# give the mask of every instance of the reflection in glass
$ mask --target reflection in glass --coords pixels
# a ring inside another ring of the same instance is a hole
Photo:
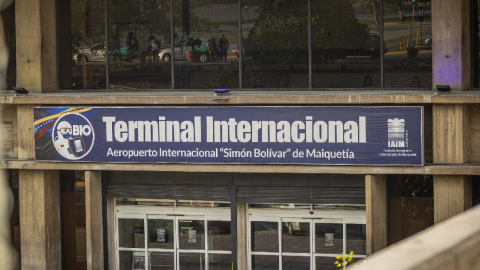
[[[178,200],[177,202],[177,206],[199,207],[230,207],[230,202],[214,201],[202,201],[184,200]]]
[[[142,270],[146,269],[145,253],[143,252],[129,251],[119,251],[119,269],[124,270],[131,270],[129,269],[136,270]]]
[[[109,25],[109,58],[110,64],[109,68],[110,84],[110,88],[115,89],[167,89],[171,88],[171,64],[159,57],[163,50],[170,48],[170,40],[171,36],[170,23],[170,0],[151,0],[147,1],[126,0],[122,1],[109,1],[108,7]]]
[[[310,268],[310,257],[299,257],[287,256],[283,256],[282,259],[282,269],[285,270],[309,270]]]
[[[432,88],[432,44],[431,1],[417,1],[413,8],[413,14],[411,3],[403,2],[384,2],[384,37],[385,47],[387,52],[384,57],[385,83],[386,88]],[[423,21],[419,21],[419,13],[423,8]]]
[[[304,222],[283,222],[282,245],[283,252],[308,253],[310,252],[310,223]]]
[[[343,224],[335,224],[319,223],[315,223],[315,241],[316,253],[331,254],[341,254],[343,251]]]
[[[201,270],[205,269],[205,255],[203,254],[187,253],[180,253],[179,256],[179,265],[181,270]]]
[[[241,0],[241,6],[245,8],[242,17],[242,50],[244,54],[242,60],[243,69],[242,82],[242,88],[308,88],[308,82],[308,0],[291,1],[275,0]]]
[[[120,218],[118,221],[118,230],[119,246],[127,248],[144,248],[145,246],[144,223],[144,219],[124,219]]]
[[[252,251],[275,252],[279,252],[278,239],[278,222],[270,222],[253,221],[251,224],[251,243]]]
[[[231,270],[232,268],[232,256],[229,254],[209,254],[209,269],[212,270]]]
[[[174,270],[174,254],[172,253],[167,253],[151,252],[149,253],[150,259],[150,269],[153,270]]]
[[[315,258],[316,264],[316,269],[321,270],[329,270],[340,269],[342,268],[338,268],[335,264],[336,261],[338,261],[336,258],[332,257],[317,257]]]
[[[180,249],[200,249],[205,250],[205,229],[203,220],[178,220],[179,246]]]
[[[175,202],[174,200],[158,199],[153,199],[133,198],[116,198],[116,205],[141,205],[162,206],[174,206]]]
[[[353,251],[355,255],[366,255],[366,225],[364,224],[346,224],[346,250],[348,254],[352,251]]]
[[[173,224],[173,220],[157,219],[148,219],[148,232],[149,236],[148,240],[149,248],[153,248],[172,249],[174,248],[174,237]]]
[[[175,69],[175,88],[182,89],[204,89],[227,88],[238,88],[238,63],[235,50],[238,46],[238,1],[226,0],[211,1],[197,0],[174,0],[174,15],[175,41],[174,45]]]
[[[208,221],[208,250],[216,250],[231,251],[231,221]]]
[[[312,13],[312,42],[313,88],[380,88],[380,36],[378,0],[357,2],[342,0],[332,2],[324,0],[311,0]]]
[[[67,55],[67,50],[60,50],[59,56],[61,64],[63,68],[59,69],[60,73],[60,85],[61,89],[106,89],[106,69],[105,46],[105,4],[104,0],[66,0],[59,4],[59,18],[62,34],[59,41],[62,47],[69,48],[70,54]],[[66,26],[71,24],[71,29]],[[70,8],[69,12],[65,10]],[[67,17],[69,13],[71,17]]]
[[[270,256],[256,255],[252,255],[252,270],[278,270],[279,268],[279,257],[277,256]]]

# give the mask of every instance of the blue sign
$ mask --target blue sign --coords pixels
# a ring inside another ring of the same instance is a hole
[[[302,164],[325,165],[423,165],[423,107],[152,107],[88,108],[42,108],[35,108],[35,130],[36,161],[108,162],[149,163],[207,163],[230,164]]]
[[[423,22],[424,20],[425,10],[426,9],[422,7],[420,8],[419,8],[418,12],[418,16],[417,21],[419,22]]]

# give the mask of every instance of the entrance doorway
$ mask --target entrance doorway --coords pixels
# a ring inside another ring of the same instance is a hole
[[[366,240],[365,211],[323,211],[264,209],[249,209],[248,222],[248,263],[251,270],[316,270],[339,269],[335,262],[344,262],[336,257],[352,253],[353,263],[366,259]]]
[[[185,208],[141,207],[124,206],[116,208],[116,260],[117,270],[141,270],[146,269],[159,270],[232,270],[231,245],[231,232],[230,209],[194,208]]]

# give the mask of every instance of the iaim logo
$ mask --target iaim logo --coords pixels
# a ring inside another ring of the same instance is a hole
[[[55,148],[60,155],[69,160],[79,160],[88,154],[92,148],[95,138],[93,128],[89,120],[83,115],[75,113],[68,113],[59,118],[53,128],[52,139]]]
[[[405,120],[403,119],[396,118],[392,119],[388,119],[388,147],[394,147],[398,148],[405,147]]]

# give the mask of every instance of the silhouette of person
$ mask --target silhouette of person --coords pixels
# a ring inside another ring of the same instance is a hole
[[[368,75],[364,77],[363,87],[374,87],[373,85],[373,81],[370,75]]]
[[[227,60],[227,54],[229,46],[229,43],[227,39],[223,33],[222,37],[219,42],[220,56],[220,60],[225,59],[225,63]]]
[[[412,79],[412,87],[416,88],[420,88],[421,86],[421,84],[419,78],[416,76],[415,75]]]

